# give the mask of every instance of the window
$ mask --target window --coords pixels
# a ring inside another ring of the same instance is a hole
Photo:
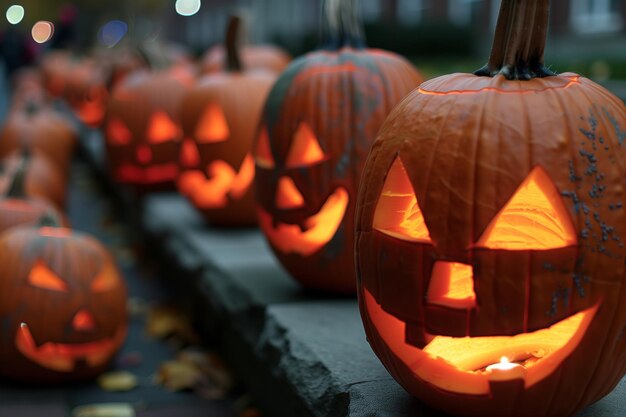
[[[589,33],[615,32],[620,30],[624,27],[624,23],[619,11],[619,2],[623,0],[571,0],[570,17],[571,25],[575,31],[582,34]]]

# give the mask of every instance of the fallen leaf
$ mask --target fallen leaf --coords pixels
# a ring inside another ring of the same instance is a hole
[[[156,382],[171,391],[179,391],[189,389],[193,389],[199,386],[205,378],[201,371],[194,364],[173,360],[162,363],[156,376]]]
[[[72,411],[72,417],[135,417],[135,413],[134,409],[130,404],[124,403],[108,403],[104,404],[94,404],[75,407]]]
[[[167,306],[159,306],[153,308],[149,311],[146,326],[147,334],[153,338],[162,339],[170,337],[175,337],[180,339],[187,343],[196,343],[198,338],[186,316],[177,309]]]
[[[97,382],[101,389],[105,391],[115,392],[124,391],[129,391],[135,388],[138,384],[137,377],[133,374],[127,371],[113,371],[105,373],[98,377]]]

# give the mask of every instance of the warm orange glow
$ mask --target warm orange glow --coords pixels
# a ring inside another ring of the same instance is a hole
[[[292,209],[304,206],[304,199],[291,178],[286,176],[284,176],[279,178],[276,193],[275,204],[278,209]]]
[[[204,179],[201,183],[196,185],[190,196],[195,205],[202,208],[218,208],[225,207],[228,203],[228,198],[239,199],[243,197],[249,188],[254,178],[254,161],[251,155],[247,154],[238,172],[237,172],[227,163],[221,160],[213,161],[207,168],[208,179]]]
[[[513,196],[491,222],[475,246],[493,249],[522,250],[542,250],[560,248],[575,245],[577,241],[570,214],[566,208],[558,191],[548,176],[542,168],[536,167],[517,190]]]
[[[157,111],[152,116],[149,122],[146,135],[149,142],[156,144],[179,139],[180,129],[172,119],[163,111]]]
[[[276,166],[272,154],[269,141],[269,136],[266,128],[264,126],[261,130],[255,152],[256,163],[259,167],[267,169],[272,169]]]
[[[98,101],[92,102],[84,102],[79,105],[76,110],[76,114],[79,119],[88,126],[95,127],[99,126],[103,119],[105,114],[105,110],[102,102]]]
[[[325,159],[324,153],[314,133],[310,127],[306,122],[301,122],[294,136],[286,161],[286,167],[291,168],[309,166]]]
[[[105,264],[100,272],[92,282],[91,287],[92,291],[97,292],[102,292],[111,290],[117,288],[119,284],[119,278],[116,269],[107,263]]]
[[[366,289],[363,294],[367,315],[381,338],[393,353],[402,362],[420,379],[448,392],[477,395],[486,395],[490,393],[489,382],[493,375],[484,368],[499,361],[504,356],[515,362],[521,363],[526,369],[524,378],[526,388],[531,387],[554,372],[560,365],[577,347],[596,313],[597,306],[580,312],[553,325],[549,328],[513,336],[465,337],[460,338],[437,336],[422,350],[405,342],[405,323],[383,310],[370,293]]]
[[[335,190],[326,201],[318,213],[306,219],[303,224],[303,228],[296,224],[275,223],[271,215],[259,207],[258,211],[259,217],[259,224],[271,244],[284,253],[294,253],[304,256],[308,256],[318,251],[332,239],[342,222],[349,202],[349,196],[347,190],[340,187]]]
[[[207,106],[195,129],[195,136],[197,141],[203,143],[210,143],[224,141],[228,139],[230,133],[227,121],[224,113],[220,106],[214,103]]]
[[[55,274],[53,271],[48,268],[42,260],[37,260],[31,270],[28,277],[28,281],[30,285],[40,288],[55,291],[64,292],[68,291],[68,286],[66,282]]]
[[[185,138],[182,144],[181,151],[181,162],[184,167],[190,168],[197,167],[200,163],[200,158],[197,146],[191,139]]]
[[[16,334],[15,343],[18,350],[26,357],[35,363],[46,368],[61,372],[70,372],[74,369],[76,361],[80,359],[84,361],[90,366],[95,367],[104,364],[122,344],[125,338],[127,330],[126,326],[121,327],[113,337],[86,343],[78,344],[67,344],[48,342],[38,345],[35,341],[27,324],[22,322]]]
[[[476,296],[474,291],[473,270],[471,265],[455,262],[436,261],[434,265],[427,295],[427,303],[459,309],[467,309],[475,307],[476,303]]]
[[[205,182],[206,178],[205,174],[201,171],[197,170],[189,170],[191,171],[186,171],[180,174],[177,180],[177,185],[179,192],[183,195],[187,196],[191,196],[197,187],[201,187],[204,182]]]
[[[74,330],[79,331],[92,331],[96,328],[93,315],[86,310],[83,309],[76,313],[72,321],[72,326]]]
[[[106,131],[107,138],[110,144],[115,145],[127,145],[131,142],[132,138],[132,134],[125,124],[121,120],[117,119],[113,119],[108,122],[107,126]]]
[[[420,242],[432,243],[422,212],[418,204],[416,196],[403,164],[398,156],[388,172],[375,211],[373,223],[373,228],[385,234],[402,240]]]

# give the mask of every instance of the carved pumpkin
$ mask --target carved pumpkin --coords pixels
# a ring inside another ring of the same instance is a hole
[[[48,52],[43,58],[41,64],[42,75],[45,87],[51,97],[58,98],[62,96],[66,86],[66,80],[68,71],[71,65],[72,59],[70,53],[66,51],[54,50],[56,51]]]
[[[203,77],[189,92],[182,103],[180,113],[185,139],[181,156],[183,166],[192,167],[181,174],[177,182],[179,191],[189,199],[211,224],[222,226],[240,226],[257,224],[253,197],[254,161],[251,152],[258,122],[267,94],[276,78],[275,74],[265,71],[243,71],[236,47],[237,30],[239,18],[231,18],[227,38],[229,68],[228,72],[214,74]]]
[[[386,51],[365,49],[358,30],[359,26],[351,0],[327,0],[326,5],[327,23],[340,25],[332,28],[328,49],[310,53],[296,60],[282,74],[269,94],[255,148],[256,166],[256,197],[259,204],[259,224],[279,260],[297,281],[307,287],[340,292],[353,292],[356,284],[353,251],[354,207],[357,187],[366,154],[379,128],[392,107],[421,82],[421,76],[404,58]],[[347,22],[336,17],[349,17]]]
[[[11,153],[24,148],[41,151],[56,167],[64,176],[68,175],[71,161],[77,141],[77,133],[72,124],[67,118],[50,107],[34,101],[30,101],[22,107],[15,109],[8,114],[0,133],[0,157],[5,157]]]
[[[81,380],[94,377],[104,370],[124,341],[127,328],[126,287],[111,256],[99,242],[90,236],[69,229],[49,226],[35,227],[20,226],[9,230],[0,236],[0,312],[0,319],[3,325],[0,340],[0,375],[32,383],[45,383]]]
[[[626,346],[625,215],[624,211],[626,108],[617,98],[590,80],[574,74],[553,75],[542,65],[549,2],[504,0],[502,4],[492,55],[487,67],[476,74],[452,74],[423,83],[390,114],[374,144],[364,170],[357,205],[356,252],[361,313],[370,345],[389,371],[405,389],[433,407],[461,416],[569,416],[608,393],[626,373]]]
[[[66,178],[48,158],[38,151],[31,151],[25,150],[21,152],[14,152],[0,161],[0,192],[7,192],[17,172],[22,169],[25,169],[24,187],[26,195],[45,199],[53,203],[57,208],[61,209],[65,207],[67,190],[66,183]]]
[[[138,71],[125,79],[114,90],[108,104],[108,109],[104,127],[107,156],[110,171],[116,181],[134,186],[138,189],[148,190],[172,188],[179,173],[179,156],[182,140],[182,131],[179,124],[178,109],[187,89],[188,84],[169,72],[164,70],[156,72]]]
[[[104,71],[100,69],[97,63],[92,60],[84,59],[73,64],[69,74],[64,92],[64,96],[66,100],[78,119],[86,125],[93,128],[100,127],[104,118],[108,96]]]
[[[0,199],[0,233],[12,227],[19,225],[36,225],[41,217],[48,213],[54,213],[58,215],[57,210],[53,204],[47,200],[36,196],[30,196],[26,194],[24,185],[26,173],[28,168],[28,158],[23,158],[19,167],[13,173],[13,177],[8,188],[5,193]],[[63,224],[66,225],[67,221],[63,218]]]

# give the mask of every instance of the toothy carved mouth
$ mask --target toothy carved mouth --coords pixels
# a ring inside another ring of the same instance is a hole
[[[237,172],[226,162],[219,160],[213,161],[207,168],[208,178],[201,172],[197,170],[185,172],[179,178],[178,183],[179,189],[193,201],[196,206],[209,209],[225,207],[228,203],[230,199],[235,200],[242,199],[250,187],[254,178],[254,160],[249,153],[244,159],[240,168]]]
[[[575,314],[547,328],[530,333],[524,333],[512,336],[466,337],[433,336],[423,350],[405,343],[405,323],[383,310],[372,295],[365,289],[364,294],[364,302],[368,317],[382,339],[395,356],[409,368],[416,377],[445,391],[464,394],[485,395],[490,394],[490,381],[502,381],[503,374],[494,375],[485,370],[486,366],[500,362],[501,357],[505,357],[522,365],[522,376],[526,389],[553,373],[576,348],[585,334],[597,310],[597,305]],[[519,378],[519,372],[510,376]]]
[[[118,167],[116,171],[116,179],[121,182],[125,182],[139,184],[151,184],[163,182],[174,181],[178,173],[178,166],[174,163],[166,163],[143,168],[130,164],[125,164]]]
[[[32,361],[45,368],[61,372],[70,372],[74,369],[76,361],[82,359],[92,367],[96,367],[105,363],[119,347],[122,343],[126,335],[126,327],[120,328],[114,337],[86,343],[78,344],[66,344],[47,342],[39,346],[37,346],[27,324],[22,323],[16,334],[15,343],[19,352]]]
[[[348,190],[339,186],[328,198],[318,213],[304,220],[304,230],[298,225],[275,222],[271,215],[259,207],[258,211],[259,217],[259,224],[271,244],[282,252],[298,254],[304,256],[308,256],[319,250],[333,238],[342,222],[349,202]]]

